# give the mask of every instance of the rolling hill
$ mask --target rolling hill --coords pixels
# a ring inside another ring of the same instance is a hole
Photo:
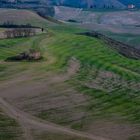
[[[131,4],[133,4],[137,6],[138,8],[140,5],[140,1],[138,0],[119,0],[120,2],[126,5]]]
[[[140,59],[133,59],[127,55],[116,50],[111,44],[107,43],[102,39],[97,36],[86,36],[85,33],[94,30],[102,32],[120,41],[135,45],[138,49],[140,45],[140,23],[140,16],[139,11],[135,11],[115,10],[111,12],[104,10],[105,9],[125,9],[127,5],[133,2],[138,6],[138,1],[118,0],[28,0],[22,0],[17,3],[13,0],[0,0],[0,7],[5,7],[0,10],[0,24],[9,21],[15,24],[30,24],[44,28],[45,32],[31,37],[6,39],[0,39],[0,140],[139,140],[140,136],[140,101]],[[39,50],[43,59],[38,61],[8,61],[10,58],[33,49]],[[61,24],[52,18],[45,19],[39,16],[43,13],[43,15],[50,13],[51,10],[51,16],[55,10],[55,18],[64,22]],[[87,8],[97,8],[98,11],[86,10]],[[0,28],[0,32],[6,31],[6,28]],[[104,8],[102,13],[98,8]],[[124,47],[123,51],[127,52]],[[20,8],[18,9],[10,9],[12,8]],[[38,11],[39,15],[34,11]],[[49,5],[50,10],[47,9]],[[132,52],[133,56],[136,54]]]
[[[116,0],[101,0],[103,1],[99,0],[79,0],[75,1],[75,0],[70,1],[68,0],[64,0],[62,4],[64,5],[76,7],[89,8],[121,8],[119,9],[125,8],[125,6]]]
[[[4,6],[10,4],[11,6],[11,4],[15,5],[14,4],[18,6],[19,5],[25,7],[37,7],[44,6],[45,3],[46,6],[51,5],[55,5],[68,6],[82,8],[113,8],[122,9],[127,8],[125,7],[129,4],[133,4],[137,6],[135,7],[139,7],[140,5],[140,4],[139,0],[17,0],[19,1],[13,0],[1,0],[0,2],[2,7],[2,5]]]
[[[75,0],[77,1],[73,0],[40,0],[42,1],[36,0],[26,0],[18,1],[18,2],[15,0],[2,0],[1,2],[1,6],[3,5],[4,7],[7,3],[8,6],[9,2],[11,6],[11,4],[16,5],[18,6],[19,5],[25,7],[36,7],[38,4],[38,7],[46,5],[54,5],[69,6],[83,8],[114,8],[121,9],[125,8],[125,5],[120,2],[117,0]]]
[[[85,32],[85,29],[76,27],[74,25],[64,24],[58,24],[45,20],[34,13],[27,10],[22,10],[2,9],[0,16],[0,21],[4,20],[5,15],[17,24],[29,22],[29,21],[34,25],[43,26],[47,32],[36,36],[23,38],[3,39],[0,40],[0,139],[5,140],[78,140],[139,140],[140,134],[140,101],[140,60],[131,59],[122,55],[115,50],[101,39],[96,37],[90,37],[79,34]],[[35,62],[29,61],[6,61],[9,57],[17,55],[23,52],[37,47],[42,52],[43,60]]]

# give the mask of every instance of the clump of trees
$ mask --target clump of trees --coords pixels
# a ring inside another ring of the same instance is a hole
[[[68,22],[78,23],[76,22],[79,22],[73,19],[68,19]]]
[[[14,38],[23,37],[27,37],[32,36],[36,34],[35,29],[31,28],[13,28],[15,29],[10,29],[5,31],[4,34],[6,37],[7,38]]]
[[[6,62],[7,61],[37,61],[42,59],[43,58],[40,51],[33,49],[28,50],[30,51],[24,52],[23,52],[19,54],[16,56],[11,57],[7,58]]]

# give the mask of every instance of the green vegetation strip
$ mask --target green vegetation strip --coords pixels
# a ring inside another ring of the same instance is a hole
[[[0,111],[0,140],[17,140],[20,136],[21,132],[19,128],[19,126],[15,120],[10,118],[4,114],[2,114],[4,113]]]

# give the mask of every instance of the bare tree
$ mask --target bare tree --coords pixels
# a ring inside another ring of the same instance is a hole
[[[29,28],[17,28],[10,30],[6,30],[4,33],[7,38],[14,38],[23,37],[27,37],[35,35],[35,29]]]

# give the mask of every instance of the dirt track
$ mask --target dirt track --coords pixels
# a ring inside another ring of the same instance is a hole
[[[30,126],[31,128],[51,131],[52,132],[60,132],[66,134],[72,135],[80,137],[88,138],[94,140],[107,140],[107,139],[100,137],[92,135],[85,133],[70,129],[64,127],[48,122],[40,120],[38,118],[31,116],[30,115],[23,112],[12,106],[7,102],[4,99],[0,98],[0,103],[3,110],[11,117],[15,119],[21,124],[23,125],[21,126],[25,128],[24,129],[25,135],[27,140],[32,140],[32,138],[30,134],[27,130],[28,127],[26,126]]]
[[[33,73],[29,69],[20,73],[15,74],[12,78],[5,81],[1,81],[0,86],[0,105],[3,110],[10,116],[18,121],[22,128],[24,133],[24,139],[31,140],[35,140],[34,136],[33,131],[35,131],[35,135],[43,132],[48,134],[48,132],[58,134],[62,134],[75,137],[77,138],[81,137],[85,140],[89,139],[98,140],[127,140],[132,134],[137,135],[139,134],[139,130],[134,126],[130,126],[126,124],[122,124],[100,120],[99,122],[95,122],[92,120],[90,120],[90,112],[85,110],[90,104],[91,98],[84,94],[80,93],[73,88],[73,86],[68,84],[67,81],[72,78],[78,73],[80,66],[80,62],[74,58],[68,62],[68,67],[66,71],[57,73],[49,73],[48,75],[43,73]],[[79,122],[85,121],[86,119],[90,122],[84,123],[84,127],[88,127],[87,129],[81,132],[71,129],[72,124]],[[108,76],[114,77],[114,75],[107,73],[102,73],[98,75],[96,80],[97,84],[92,86],[96,86],[96,88],[104,88],[104,85],[100,84],[100,78],[102,82],[104,77],[106,80]],[[49,114],[49,118],[47,115],[47,119],[39,116],[41,112]],[[65,126],[61,122],[61,121],[67,122]],[[44,61],[43,64],[48,65]],[[34,64],[38,67],[38,63]],[[38,116],[41,118],[43,118],[39,120]],[[41,120],[43,119],[47,120],[48,121]],[[53,62],[47,62],[50,63],[55,63]]]
[[[30,133],[30,129],[39,129],[43,131],[46,131],[46,130],[50,132],[59,132],[64,134],[72,135],[77,137],[88,138],[88,139],[93,139],[93,140],[107,140],[107,139],[82,132],[80,132],[72,129],[66,128],[59,125],[54,124],[46,121],[41,120],[18,109],[17,107],[14,106],[11,104],[6,99],[10,98],[8,96],[12,96],[13,94],[12,93],[14,93],[15,98],[16,96],[23,96],[24,95],[24,91],[22,91],[22,89],[20,89],[23,93],[20,95],[20,93],[19,92],[16,92],[15,94],[14,91],[13,92],[11,91],[11,88],[9,90],[2,90],[0,91],[2,94],[0,94],[0,105],[1,105],[1,107],[4,111],[8,115],[18,121],[22,128],[24,133],[24,138],[28,140],[33,140],[32,134]],[[55,75],[52,78],[50,77],[49,81],[50,81],[50,83],[57,83],[61,81],[62,82],[68,80],[71,76],[73,76],[79,69],[80,68],[80,65],[79,62],[74,58],[69,61],[69,66],[68,66],[67,72],[59,75]],[[12,86],[16,85],[16,83],[21,82],[29,78],[29,76],[23,78],[22,76],[18,80],[12,81],[11,82],[9,81],[9,83],[5,84],[3,84],[0,87],[4,89],[8,89],[5,87]],[[37,89],[33,88],[34,89],[34,91],[37,90],[38,93],[38,88]],[[10,92],[12,95],[10,95]],[[41,89],[42,87],[40,87]]]

